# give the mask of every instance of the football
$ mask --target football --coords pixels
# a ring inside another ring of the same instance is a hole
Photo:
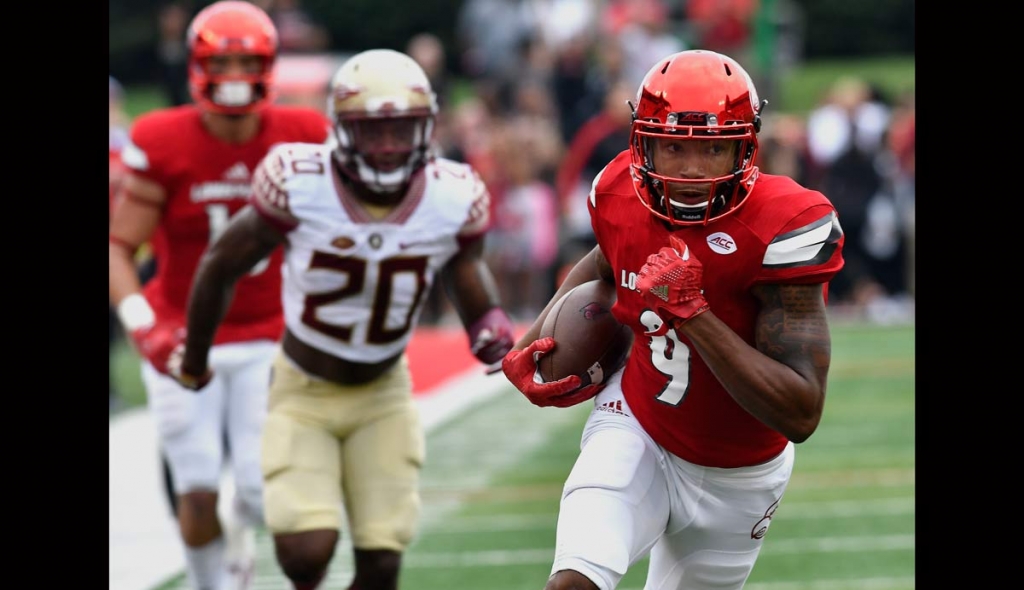
[[[547,383],[577,374],[582,380],[581,387],[591,384],[600,384],[624,364],[633,340],[632,331],[612,316],[611,309],[616,300],[615,286],[603,280],[594,280],[577,286],[557,301],[546,317],[541,328],[540,337],[553,337],[557,345],[553,350],[540,358],[538,367],[541,376]]]

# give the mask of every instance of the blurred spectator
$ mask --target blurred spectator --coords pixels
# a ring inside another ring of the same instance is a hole
[[[810,113],[807,120],[808,148],[815,165],[829,166],[853,146],[863,152],[875,152],[881,148],[883,138],[890,121],[890,110],[887,105],[873,97],[873,90],[866,81],[855,77],[842,77],[829,87],[824,102]]]
[[[456,147],[452,121],[453,115],[450,76],[447,65],[447,53],[440,38],[432,33],[425,32],[414,35],[406,44],[405,53],[414,59],[424,71],[431,83],[432,88],[437,96],[440,109],[435,120],[435,151],[440,155],[464,162],[462,151]],[[457,317],[440,281],[436,281],[432,285],[420,317],[420,325],[433,325],[450,321],[457,324]]]
[[[494,190],[499,184],[500,169],[494,150],[495,123],[487,104],[479,96],[470,96],[457,104],[441,110],[444,115],[438,117],[435,129],[435,149],[438,154],[456,161],[465,162],[473,166],[494,196]],[[457,325],[459,321],[454,309],[439,282],[434,282],[419,320],[424,324],[448,324]],[[493,220],[495,203],[492,197],[491,216]]]
[[[560,53],[564,46],[582,38],[588,43],[593,30],[597,27],[598,19],[598,3],[593,0],[526,0],[532,5],[542,42],[554,53]]]
[[[444,137],[445,143],[440,146],[441,152],[450,158],[470,164],[475,168],[488,187],[496,186],[499,178],[499,161],[495,152],[495,130],[496,124],[492,113],[482,98],[473,96],[466,99],[453,107],[450,130]]]
[[[770,174],[789,176],[806,187],[812,165],[807,147],[806,123],[801,116],[785,113],[773,114],[767,112],[764,116],[763,128],[759,134],[759,159],[758,164],[761,170]]]
[[[532,157],[535,161],[536,175],[546,182],[553,184],[557,168],[564,152],[564,146],[559,129],[559,114],[551,91],[548,84],[549,77],[535,76],[523,79],[514,88],[511,107],[507,113],[508,120],[514,124],[516,131],[523,135],[522,142],[528,142]]]
[[[585,99],[589,96],[588,79],[593,69],[590,53],[592,46],[588,37],[578,36],[569,41],[555,54],[551,77],[553,97],[560,117],[560,131],[564,141],[568,142],[579,127],[592,113],[587,110],[594,105],[584,104]]]
[[[582,70],[582,80],[574,80],[570,83],[560,82],[561,73],[556,69],[554,87],[561,111],[563,140],[568,144],[585,122],[603,110],[605,98],[612,87],[625,77],[625,55],[622,47],[615,36],[600,35],[596,38],[589,39],[590,43],[577,51],[583,55]]]
[[[596,244],[587,207],[587,197],[594,179],[604,166],[623,150],[628,143],[632,111],[626,102],[635,98],[635,89],[624,79],[619,79],[606,92],[602,109],[583,124],[571,140],[557,173],[555,185],[561,219],[559,257],[555,282],[556,286],[561,283],[565,273],[584,255],[590,251]]]
[[[619,30],[618,36],[623,49],[625,60],[624,72],[628,77],[628,82],[634,89],[638,88],[644,76],[655,63],[664,56],[688,49],[687,44],[672,31],[665,0],[631,0],[630,18]]]
[[[868,202],[862,240],[867,254],[872,277],[879,287],[879,295],[866,303],[864,311],[869,320],[882,323],[904,320],[913,310],[914,180],[914,107],[912,93],[901,98],[892,113],[891,122],[887,127],[877,164],[882,174],[882,187]]]
[[[751,44],[753,18],[756,14],[760,4],[759,0],[687,0],[685,4],[687,18],[691,31],[695,48],[711,50],[737,57],[741,62],[754,62],[748,58]]]
[[[894,162],[892,184],[893,195],[906,239],[906,287],[909,294],[914,295],[915,190],[916,121],[915,106],[915,95],[912,90],[899,97],[889,130],[888,139],[888,147],[893,156]]]
[[[297,53],[312,53],[326,51],[330,46],[330,34],[326,27],[316,22],[303,5],[301,0],[255,0],[252,2],[267,12],[277,29],[279,37],[279,50],[280,54]]]
[[[158,26],[157,59],[159,66],[160,83],[170,106],[185,105],[191,101],[188,85],[186,31],[191,15],[185,0],[175,0],[161,6],[158,13]]]
[[[515,81],[520,67],[521,47],[537,30],[535,17],[530,5],[520,0],[465,0],[457,14],[456,33],[459,45],[459,59],[463,74],[476,81],[482,81],[502,87]]]
[[[451,94],[450,74],[447,67],[447,55],[444,45],[438,36],[432,33],[425,32],[416,34],[408,41],[405,52],[417,62],[423,69],[431,83],[431,86],[438,98],[439,106],[444,114],[452,99]]]
[[[277,94],[276,103],[307,107],[322,110],[327,100],[330,79],[342,62],[342,58],[329,53],[309,54],[297,54],[293,53],[279,56],[274,65],[274,81]]]
[[[615,37],[619,35],[624,28],[636,20],[638,13],[649,9],[648,7],[654,4],[660,4],[667,0],[620,0],[603,0],[599,18],[599,26],[602,33]]]
[[[844,249],[845,266],[830,284],[830,295],[836,303],[851,303],[863,308],[876,298],[885,296],[888,289],[879,282],[877,275],[880,254],[888,254],[888,247],[879,240],[890,240],[892,232],[869,227],[869,206],[885,184],[879,163],[884,147],[884,136],[890,120],[890,107],[872,98],[871,86],[860,78],[846,77],[836,81],[830,89],[825,103],[811,112],[807,121],[808,148],[816,170],[810,184],[828,196],[836,208],[847,239]],[[874,221],[881,222],[883,218],[875,200]]]
[[[551,283],[558,242],[558,215],[554,191],[551,185],[539,176],[542,161],[536,149],[535,129],[531,128],[526,120],[513,120],[502,126],[497,136],[496,153],[498,160],[502,163],[500,183],[494,192],[494,224],[487,240],[487,260],[496,277],[503,306],[514,320],[529,321],[538,314],[554,291]]]

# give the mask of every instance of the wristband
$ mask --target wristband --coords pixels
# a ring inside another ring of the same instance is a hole
[[[201,389],[204,386],[210,381],[211,373],[209,369],[206,370],[202,376],[195,376],[180,372],[181,371],[174,373],[174,378],[184,387],[188,389],[195,390]]]
[[[118,304],[116,310],[119,318],[126,331],[130,333],[138,329],[152,326],[155,322],[155,315],[151,307],[145,297],[140,293],[134,293],[122,299]]]

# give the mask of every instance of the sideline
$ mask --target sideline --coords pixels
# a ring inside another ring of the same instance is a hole
[[[126,411],[110,420],[109,437],[109,590],[148,590],[181,572],[184,567],[184,559],[174,520],[163,492],[157,438],[151,417],[145,407]],[[409,347],[410,363],[415,385],[414,393],[424,427],[428,434],[471,408],[492,398],[511,387],[501,373],[487,375],[484,368],[468,351],[462,329],[419,329]],[[220,505],[227,506],[231,496],[230,479],[226,477]]]

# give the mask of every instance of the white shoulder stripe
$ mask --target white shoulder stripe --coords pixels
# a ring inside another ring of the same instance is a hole
[[[129,142],[123,147],[120,155],[122,163],[130,168],[143,171],[148,170],[149,164],[147,155],[133,143]]]
[[[601,169],[596,175],[592,183],[591,189],[589,195],[589,199],[592,207],[596,207],[596,199],[595,190],[597,185],[607,166]]]
[[[815,222],[797,230],[778,237],[768,245],[763,260],[765,266],[791,265],[795,263],[809,262],[817,257],[833,232],[833,225],[838,226],[838,221],[832,212],[826,216]]]

